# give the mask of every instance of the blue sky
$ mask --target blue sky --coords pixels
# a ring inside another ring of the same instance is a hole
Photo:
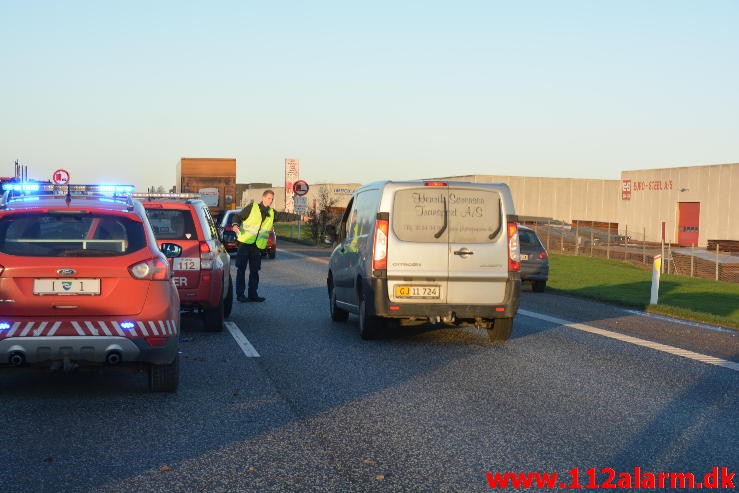
[[[473,173],[618,179],[621,170],[738,162],[739,154],[739,1],[420,1],[142,2],[0,0],[0,175],[12,174],[15,158],[27,165],[32,178],[46,178],[58,167],[69,169],[75,182],[110,181],[133,183],[139,187],[174,184],[176,163],[180,157],[237,157],[237,181],[282,183],[285,157],[301,159],[301,177],[311,182],[366,182],[376,179],[402,179]]]

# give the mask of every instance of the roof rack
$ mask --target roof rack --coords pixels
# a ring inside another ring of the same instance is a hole
[[[168,193],[154,192],[150,193],[142,192],[136,192],[131,194],[132,197],[138,199],[200,199],[201,195],[198,193]]]
[[[22,200],[28,197],[53,196],[66,197],[70,200],[72,196],[84,196],[107,197],[115,199],[125,199],[128,207],[133,207],[133,202],[131,196],[135,187],[131,185],[82,184],[69,184],[61,185],[57,184],[26,182],[7,182],[1,184],[2,194],[0,201],[0,208],[5,208],[10,201],[17,200]]]

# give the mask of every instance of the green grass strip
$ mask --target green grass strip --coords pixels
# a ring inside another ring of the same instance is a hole
[[[562,293],[626,306],[697,321],[735,328],[739,328],[739,284],[673,275],[661,275],[658,305],[649,305],[652,273],[624,262],[587,257],[550,254],[550,272],[548,286]]]

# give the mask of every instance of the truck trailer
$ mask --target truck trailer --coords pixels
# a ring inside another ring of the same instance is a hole
[[[217,224],[225,212],[236,207],[235,191],[236,187],[236,158],[181,158],[177,165],[176,192],[181,193],[198,193],[208,206]]]

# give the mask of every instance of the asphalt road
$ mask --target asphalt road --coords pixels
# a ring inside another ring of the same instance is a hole
[[[116,372],[55,374],[6,370],[0,374],[0,411],[3,421],[0,454],[0,491],[338,491],[487,491],[486,472],[524,471],[557,472],[569,481],[568,470],[610,467],[617,471],[693,472],[700,477],[716,465],[736,469],[739,462],[739,344],[738,333],[650,317],[606,305],[525,290],[511,340],[504,344],[491,344],[476,329],[426,326],[404,327],[378,341],[361,341],[354,315],[345,323],[332,323],[328,317],[325,278],[328,252],[281,242],[276,260],[264,260],[260,293],[267,302],[236,304],[231,320],[260,356],[249,358],[230,332],[207,333],[197,319],[183,323],[181,386],[176,394],[148,394],[146,375]],[[620,334],[692,351],[672,355],[664,346],[646,347],[633,339],[615,340]],[[694,353],[710,357],[707,363],[686,357]]]

